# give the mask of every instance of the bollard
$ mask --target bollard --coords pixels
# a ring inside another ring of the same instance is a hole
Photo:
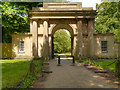
[[[58,65],[60,65],[60,56],[58,56]]]
[[[89,63],[90,66],[91,64],[91,59],[92,58],[88,57],[89,61],[88,59]]]
[[[120,78],[120,61],[118,59],[115,65],[115,76],[119,78]]]
[[[75,60],[73,55],[72,58],[73,56],[73,64],[75,64]]]

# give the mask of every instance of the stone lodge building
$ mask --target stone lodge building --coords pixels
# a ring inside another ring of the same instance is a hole
[[[120,43],[114,43],[114,34],[112,33],[96,33],[95,30],[95,17],[97,13],[92,7],[82,7],[82,3],[45,3],[44,2],[43,7],[35,7],[29,12],[30,20],[30,33],[18,34],[16,34],[12,35],[12,46],[13,54],[14,58],[38,58],[42,57],[47,58],[52,58],[52,57],[54,53],[54,48],[53,41],[54,37],[53,37],[55,32],[60,29],[65,29],[69,31],[71,35],[71,54],[75,56],[76,58],[83,57],[90,57],[105,58],[109,58],[120,57]]]

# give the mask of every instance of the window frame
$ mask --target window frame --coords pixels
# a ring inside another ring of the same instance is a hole
[[[25,52],[24,47],[24,41],[20,41],[19,43],[18,52],[20,53]],[[22,47],[23,51],[21,49]],[[21,47],[21,45],[22,45],[22,46]]]
[[[107,53],[108,51],[108,41],[101,41],[101,52],[103,53]],[[106,43],[106,44],[105,45],[105,43]],[[105,49],[106,49],[106,50],[105,51]]]

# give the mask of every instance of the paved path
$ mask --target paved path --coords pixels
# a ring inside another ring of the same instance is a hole
[[[62,59],[61,62],[61,66],[57,66],[57,60],[50,60],[49,63],[50,64],[49,67],[50,70],[54,72],[49,74],[48,74],[45,80],[42,81],[42,82],[38,80],[34,85],[34,88],[118,88],[118,86],[110,83],[108,83],[98,75],[88,70],[83,66],[82,66],[77,63],[76,62],[75,66],[72,66],[72,60],[64,60]],[[65,55],[61,55],[62,58],[63,58],[67,57]]]

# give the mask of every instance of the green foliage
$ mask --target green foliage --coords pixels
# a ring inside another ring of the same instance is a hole
[[[30,72],[27,77],[20,88],[29,88],[34,82],[35,79],[36,81],[37,75],[38,77],[42,69],[43,64],[44,63],[40,61],[42,60],[35,60],[33,61],[35,65],[35,75],[31,75]]]
[[[115,42],[120,42],[120,2],[104,2],[100,4],[95,6],[97,7],[96,8],[98,13],[96,17],[95,28],[96,32],[101,33],[107,33],[108,32],[116,34],[115,35]]]
[[[71,42],[70,35],[67,34],[65,30],[59,30],[55,32],[54,37],[54,49],[55,53],[58,53],[69,52],[71,48]]]
[[[111,70],[115,72],[115,63],[113,63],[116,59],[108,60],[108,59],[98,59],[98,60],[92,60],[91,63],[93,66],[96,66],[98,69],[108,69],[108,70]],[[82,60],[84,63],[89,64],[89,61],[87,59],[86,60]],[[111,64],[112,62],[113,64]],[[109,65],[109,66],[106,66]],[[110,64],[111,64],[111,65]]]
[[[71,53],[65,53],[63,54],[67,56],[67,57],[71,57]]]
[[[23,82],[23,85],[19,88],[28,88],[33,82],[36,78],[36,77],[29,74],[27,77],[28,78],[24,81],[26,82]]]
[[[33,7],[42,7],[43,5],[43,3],[41,2],[26,2],[29,0],[24,0],[25,1],[23,2],[2,2],[2,5],[0,5],[0,8],[3,8],[1,9],[3,10],[0,9],[0,11],[2,11],[2,38],[3,39],[2,42],[5,43],[11,43],[12,38],[11,37],[12,34],[21,33],[29,32],[30,30],[30,19],[28,15],[28,13],[32,8]],[[44,2],[68,2],[67,0],[45,0]],[[10,1],[12,0],[8,0]],[[17,0],[13,0],[15,1]],[[20,0],[22,1],[24,1],[22,0]]]
[[[11,35],[13,34],[20,33],[29,32],[30,28],[30,18],[28,16],[28,11],[32,9],[32,7],[37,6],[42,6],[42,3],[38,3],[26,2],[3,2],[1,6],[0,4],[0,6],[2,9],[2,38],[4,43],[11,43]]]

